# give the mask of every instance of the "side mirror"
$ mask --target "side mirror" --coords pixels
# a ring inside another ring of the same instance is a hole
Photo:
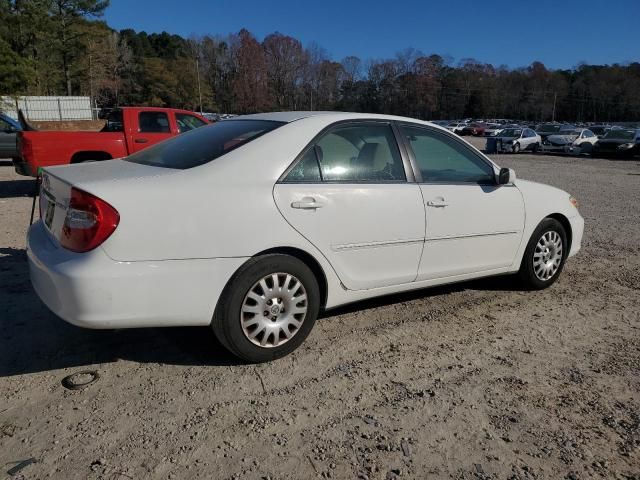
[[[510,184],[514,184],[516,179],[516,175],[514,170],[509,168],[501,168],[498,177],[498,184],[501,185]]]

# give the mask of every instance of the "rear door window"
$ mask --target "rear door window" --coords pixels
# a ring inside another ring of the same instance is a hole
[[[144,111],[139,113],[139,131],[145,133],[170,133],[170,127],[168,115],[164,112]]]
[[[120,110],[115,110],[110,112],[107,118],[105,125],[102,130],[104,132],[123,132],[123,112]]]
[[[407,182],[401,156],[390,125],[384,124],[366,123],[368,124],[350,124],[333,128],[313,144],[283,181],[288,183],[321,181],[347,183],[382,183]]]

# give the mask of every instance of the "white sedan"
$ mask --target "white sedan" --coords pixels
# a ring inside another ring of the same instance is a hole
[[[222,344],[246,361],[266,361],[286,355],[300,345],[311,331],[319,311],[367,298],[487,276],[517,273],[526,288],[543,289],[556,281],[567,258],[580,250],[584,222],[571,195],[557,188],[517,179],[513,170],[499,167],[468,143],[443,128],[415,119],[367,114],[302,112],[282,112],[237,117],[189,132],[123,159],[44,169],[40,198],[40,219],[28,232],[28,254],[32,284],[39,296],[54,313],[73,324],[91,328],[109,328],[210,325]]]
[[[587,153],[591,153],[595,144],[599,139],[590,129],[578,128],[577,129],[561,131],[557,134],[551,135],[547,137],[542,146],[543,150],[549,152],[562,152],[577,155]]]

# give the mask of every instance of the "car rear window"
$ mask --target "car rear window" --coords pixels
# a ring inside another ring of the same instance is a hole
[[[261,120],[225,120],[215,124],[198,128],[167,140],[129,156],[125,160],[130,162],[154,166],[178,169],[188,169],[207,163],[283,125],[285,122]]]

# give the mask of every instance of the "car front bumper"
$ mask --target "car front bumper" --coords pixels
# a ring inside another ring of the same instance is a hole
[[[564,145],[544,144],[544,142],[541,146],[541,151],[546,152],[567,153],[566,149],[568,148],[568,145]]]
[[[208,325],[222,290],[235,271],[245,262],[246,258],[201,259],[123,262],[112,260],[101,247],[89,252],[80,254],[71,252],[56,245],[45,229],[42,222],[39,221],[30,227],[27,240],[27,252],[32,285],[40,298],[53,313],[70,323],[85,328],[121,328],[199,325]]]
[[[569,257],[576,255],[580,251],[581,247],[584,230],[584,221],[583,217],[579,213],[575,216],[568,219],[571,226],[571,247],[569,253]]]

